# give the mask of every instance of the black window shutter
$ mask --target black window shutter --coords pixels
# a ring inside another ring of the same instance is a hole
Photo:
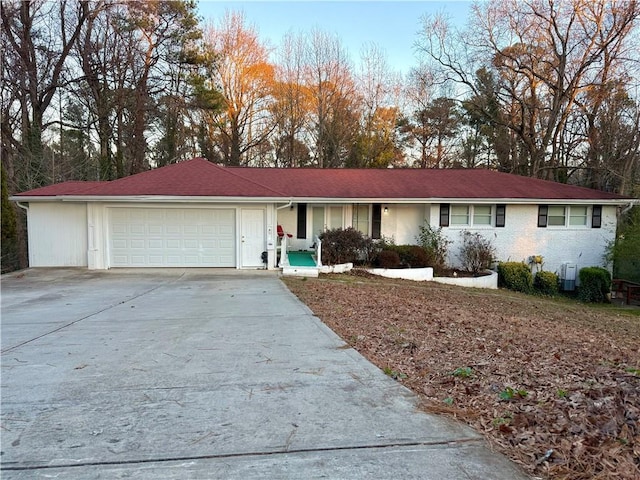
[[[307,204],[302,203],[297,205],[297,232],[296,237],[299,239],[306,239],[307,221]]]
[[[538,227],[545,227],[547,226],[548,206],[544,205],[539,205],[538,220]]]
[[[448,227],[449,225],[449,219],[450,205],[448,204],[440,204],[440,227]]]
[[[381,204],[372,204],[372,230],[371,239],[381,239],[381,210],[382,212]]]
[[[602,218],[602,206],[600,205],[594,205],[592,211],[592,228],[601,228]]]
[[[506,205],[502,204],[498,204],[500,205],[496,205],[496,222],[495,226],[498,227],[505,227],[506,209]]]

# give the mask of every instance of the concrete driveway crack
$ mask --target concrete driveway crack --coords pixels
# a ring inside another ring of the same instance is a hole
[[[18,465],[4,464],[0,467],[0,471],[21,471],[48,470],[60,468],[130,465],[187,461],[225,459],[249,457],[257,457],[324,452],[354,451],[363,450],[410,447],[454,447],[460,445],[477,443],[481,444],[483,440],[479,438],[462,438],[455,441],[450,440],[427,442],[417,441],[399,442],[384,444],[378,444],[334,447],[302,448],[289,450],[286,445],[283,449],[261,452],[255,452],[183,456],[115,461],[77,462],[79,463],[35,465]],[[294,436],[295,429],[289,434],[289,440]],[[203,440],[206,436],[197,440]]]

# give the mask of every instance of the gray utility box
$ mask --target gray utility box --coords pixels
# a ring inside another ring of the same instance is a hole
[[[561,267],[560,278],[560,284],[561,290],[566,291],[574,291],[576,286],[576,281],[577,265],[572,263],[563,263]]]

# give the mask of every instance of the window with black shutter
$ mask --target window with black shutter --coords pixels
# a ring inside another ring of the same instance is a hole
[[[592,228],[601,228],[602,218],[602,206],[600,205],[594,205],[592,211],[592,222],[591,224]]]
[[[307,205],[303,203],[297,205],[297,232],[296,237],[299,239],[306,239],[307,221]]]
[[[498,227],[505,227],[506,211],[506,205],[502,204],[498,204],[500,205],[496,205],[496,217],[495,226]]]
[[[548,206],[544,205],[540,205],[539,207],[538,216],[538,227],[546,227],[547,225],[548,210]]]
[[[381,213],[382,211],[381,204],[372,204],[372,222],[371,239],[381,239],[381,217],[382,217]]]
[[[448,204],[440,204],[440,227],[448,227],[449,225],[449,221],[450,205]]]

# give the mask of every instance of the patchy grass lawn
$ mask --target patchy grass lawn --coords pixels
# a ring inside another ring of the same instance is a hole
[[[475,290],[436,284],[384,279],[355,272],[350,275],[331,275],[309,280],[285,278],[285,284],[331,328],[368,359],[419,395],[425,410],[455,417],[481,432],[495,448],[513,459],[532,475],[557,479],[640,479],[640,312],[605,306],[586,305],[563,299],[550,299],[523,295],[508,291]]]

